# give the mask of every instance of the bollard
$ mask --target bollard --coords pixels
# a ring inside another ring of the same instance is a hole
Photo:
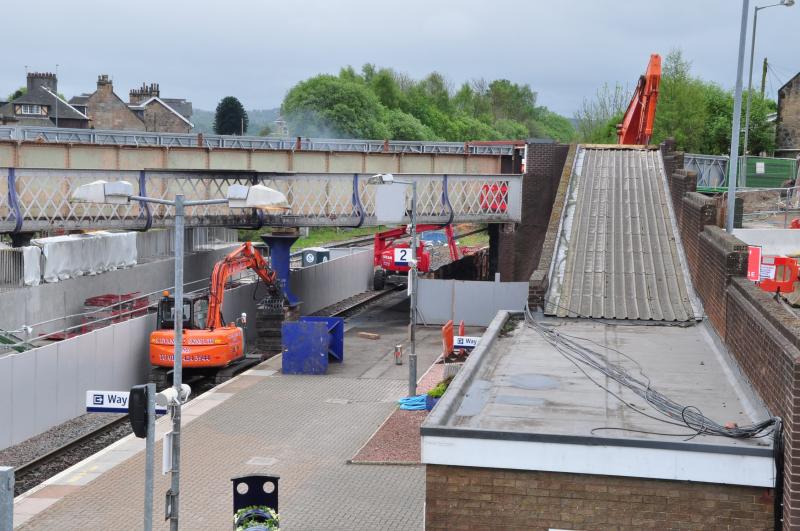
[[[394,353],[395,363],[397,365],[402,365],[402,345],[397,345],[396,344]]]
[[[13,531],[13,513],[14,491],[15,482],[14,471],[13,467],[0,466],[0,531]]]

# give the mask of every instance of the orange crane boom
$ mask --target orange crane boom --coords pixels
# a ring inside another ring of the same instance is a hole
[[[217,263],[211,273],[209,293],[194,293],[186,294],[182,303],[177,303],[166,291],[158,306],[157,327],[150,335],[150,361],[154,371],[152,375],[155,382],[174,366],[174,319],[183,318],[183,366],[187,369],[209,369],[215,372],[245,358],[243,329],[235,322],[225,323],[221,312],[227,280],[235,273],[251,268],[266,285],[272,297],[281,295],[277,282],[277,274],[270,268],[268,263],[250,242],[246,242]],[[244,314],[241,321],[244,326]]]
[[[661,57],[657,54],[652,54],[645,75],[640,77],[632,98],[623,117],[622,123],[617,125],[618,144],[625,145],[645,145],[649,143],[652,136],[661,75]]]
[[[225,291],[225,285],[230,276],[246,269],[252,269],[264,282],[268,286],[275,285],[277,274],[269,268],[267,262],[260,253],[254,250],[251,242],[245,242],[237,249],[229,254],[222,260],[216,263],[211,275],[209,290],[209,303],[207,328],[213,330],[225,324],[222,320],[221,310]]]

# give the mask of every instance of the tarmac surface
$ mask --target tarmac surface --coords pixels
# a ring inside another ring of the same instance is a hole
[[[232,522],[232,476],[257,473],[280,475],[279,502],[282,530],[421,529],[426,478],[423,466],[348,464],[348,460],[355,454],[396,407],[396,401],[407,392],[408,364],[394,365],[393,348],[407,336],[408,301],[400,291],[346,322],[344,363],[331,365],[326,376],[281,375],[278,356],[188,403],[183,414],[180,515],[182,529],[229,530]],[[25,530],[68,529],[116,530],[141,528],[143,517],[144,465],[143,441],[128,437],[15,499],[15,523]],[[169,528],[163,518],[164,498],[170,475],[160,475],[161,437],[169,428],[166,416],[157,422],[156,471],[153,529]],[[440,328],[418,328],[417,345],[420,377],[441,352]],[[356,337],[359,331],[378,332],[381,339],[372,340]]]

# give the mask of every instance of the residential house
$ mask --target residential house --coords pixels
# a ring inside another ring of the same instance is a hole
[[[775,156],[780,157],[795,157],[800,155],[800,73],[798,73],[778,90],[778,109],[776,135],[776,149]]]
[[[95,129],[145,131],[145,125],[136,113],[129,108],[127,103],[116,95],[113,90],[113,84],[108,75],[103,74],[98,76],[96,91],[90,94],[84,94],[70,98],[70,103],[89,117],[91,121],[91,127]]]
[[[131,90],[129,94],[129,108],[137,114],[145,125],[147,131],[171,132],[176,133],[188,133],[194,127],[190,120],[192,112],[192,103],[184,99],[168,98],[161,98],[159,85],[155,83],[148,84],[143,83],[140,88]]]
[[[55,126],[65,128],[89,128],[89,119],[84,112],[76,108],[58,95],[57,75],[50,73],[38,73],[32,72],[27,74],[26,92],[0,106],[0,123],[5,124],[50,127]]]
[[[74,97],[70,101],[76,108],[81,109],[91,118],[91,127],[97,129],[184,133],[189,133],[193,126],[190,120],[192,112],[192,103],[183,99],[161,98],[158,84],[152,83],[130,91],[129,103],[123,100],[113,91],[113,82],[107,74],[98,75],[97,90],[93,93]]]

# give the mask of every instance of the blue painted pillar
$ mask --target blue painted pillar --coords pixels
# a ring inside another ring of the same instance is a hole
[[[297,306],[300,301],[290,290],[290,259],[291,247],[300,236],[297,234],[262,234],[261,237],[264,242],[270,249],[270,255],[271,267],[277,274],[282,283],[283,287],[284,293],[291,307]]]

